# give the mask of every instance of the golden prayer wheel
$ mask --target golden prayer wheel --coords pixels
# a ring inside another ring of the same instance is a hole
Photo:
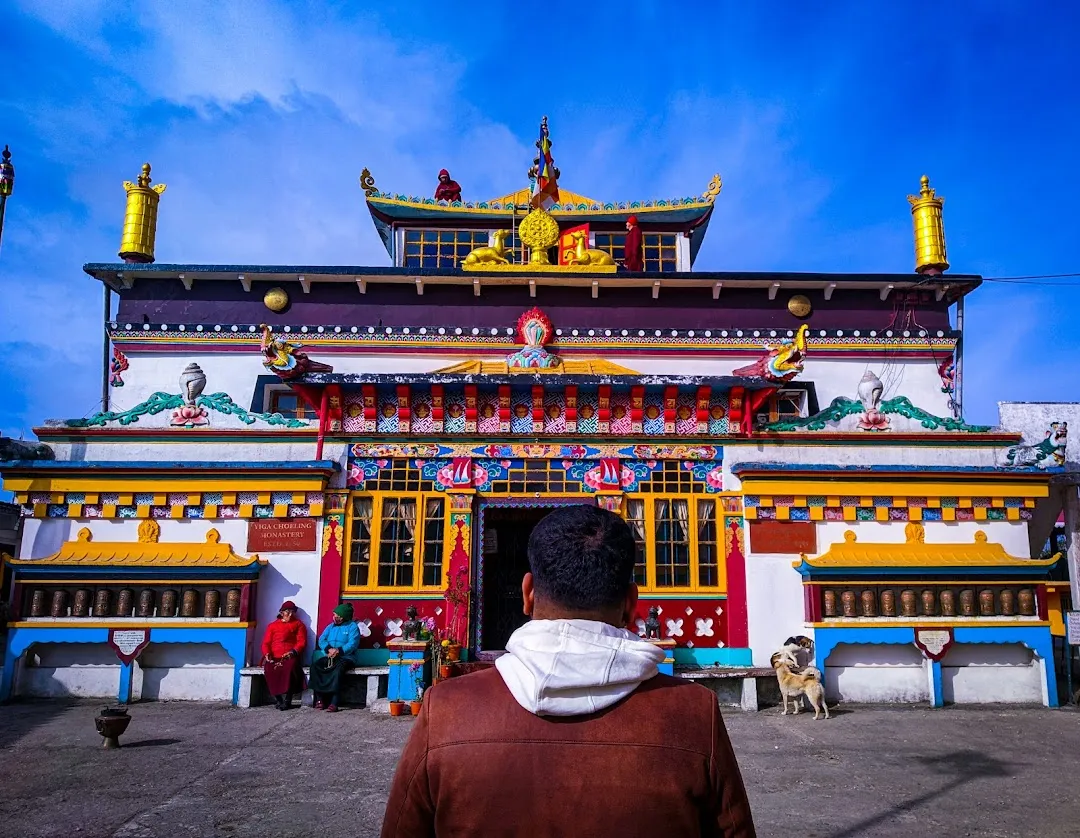
[[[189,617],[196,617],[198,609],[199,596],[197,591],[193,589],[189,589],[184,591],[182,599],[181,616],[186,618]]]
[[[882,616],[891,617],[896,616],[896,605],[895,592],[891,589],[886,589],[882,591],[880,596]]]
[[[204,594],[204,603],[203,616],[206,618],[218,618],[220,611],[220,602],[221,598],[219,590],[211,589]]]
[[[1018,596],[1019,613],[1023,616],[1033,616],[1036,614],[1035,603],[1035,598],[1033,590],[1029,588],[1019,589]]]
[[[120,589],[117,599],[115,616],[120,617],[128,617],[132,616],[134,604],[134,593],[132,589],[128,588]]]
[[[229,617],[239,617],[241,608],[241,588],[233,588],[228,590],[226,598],[226,602],[224,616]]]
[[[823,593],[823,615],[826,617],[833,617],[837,616],[837,600],[835,590],[831,589],[826,589]]]
[[[93,613],[94,616],[99,618],[111,616],[112,594],[109,589],[98,589],[95,598]]]
[[[152,617],[154,614],[154,603],[155,597],[154,590],[150,588],[146,588],[140,591],[137,610],[137,616],[142,617]]]
[[[67,600],[68,596],[66,591],[62,589],[58,589],[53,592],[50,616],[57,618],[67,616]]]
[[[145,163],[136,183],[124,181],[124,188],[127,194],[127,201],[121,243],[118,256],[126,262],[143,263],[151,263],[155,261],[154,252],[159,200],[166,187],[165,183],[151,186],[150,163]]]
[[[34,589],[32,595],[30,609],[30,617],[43,617],[46,613],[46,591],[43,589]]]
[[[949,267],[947,259],[942,214],[944,198],[936,196],[935,190],[929,186],[929,178],[924,174],[921,179],[921,188],[919,196],[908,196],[913,219],[916,265],[915,269],[918,273],[946,271]]]
[[[72,616],[77,617],[87,617],[90,612],[91,594],[93,593],[88,589],[82,588],[75,591],[74,601],[72,611]]]
[[[167,589],[162,592],[159,610],[159,616],[171,618],[177,616],[177,610],[178,598],[177,591],[173,589]]]

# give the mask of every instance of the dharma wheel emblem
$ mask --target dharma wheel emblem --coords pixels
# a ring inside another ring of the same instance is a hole
[[[538,264],[549,265],[548,250],[557,244],[559,237],[559,229],[558,224],[552,216],[543,209],[534,209],[522,221],[519,227],[519,239],[530,248],[530,264]]]

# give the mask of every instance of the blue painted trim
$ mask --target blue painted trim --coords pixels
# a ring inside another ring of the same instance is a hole
[[[734,666],[747,667],[752,666],[752,650],[747,648],[696,648],[690,649],[677,646],[674,651],[675,665],[722,666]]]
[[[103,628],[64,627],[22,628],[10,628],[2,678],[0,682],[0,701],[10,699],[15,663],[33,643],[107,643],[109,629]],[[238,702],[241,670],[246,664],[247,627],[222,625],[221,628],[196,629],[192,628],[163,628],[151,625],[151,643],[219,643],[234,661],[232,701],[234,705]],[[123,701],[124,673],[122,667],[117,696]],[[129,667],[127,675],[129,696],[131,671]]]
[[[131,703],[132,693],[133,664],[122,664],[121,665],[118,692],[118,703],[125,704]]]
[[[944,705],[943,696],[941,663],[938,661],[929,660],[931,668],[931,707],[939,708]]]
[[[786,473],[816,472],[848,475],[890,473],[919,474],[924,473],[947,474],[951,473],[964,474],[990,474],[1016,476],[1033,475],[1043,475],[1055,470],[1034,467],[1008,468],[989,466],[955,466],[895,464],[891,465],[870,465],[848,466],[833,464],[793,464],[778,462],[749,462],[732,464],[731,471],[734,475],[749,474],[757,472]]]
[[[1041,659],[1045,675],[1044,705],[1052,707],[1058,706],[1052,637],[1048,626],[1014,626],[995,624],[982,626],[953,627],[954,644],[1004,644],[1021,643]],[[914,627],[850,627],[818,628],[814,631],[815,655],[824,678],[828,679],[827,660],[838,644],[914,644]],[[939,667],[934,676],[933,687],[938,694],[931,699],[941,702],[941,676]]]
[[[1012,565],[1004,566],[981,565],[947,566],[933,565],[914,567],[863,566],[815,567],[806,560],[793,568],[805,578],[813,579],[836,578],[879,578],[884,575],[923,578],[930,580],[935,577],[980,576],[1006,576],[1019,578],[1044,579],[1057,564],[1041,565],[1030,567]]]
[[[66,566],[49,565],[38,567],[27,565],[11,565],[13,573],[20,581],[56,577],[73,580],[113,576],[142,580],[165,581],[196,576],[223,582],[246,582],[258,577],[262,566],[256,558],[249,567],[225,569],[210,567],[187,567],[183,566],[147,568],[143,566],[92,565]]]

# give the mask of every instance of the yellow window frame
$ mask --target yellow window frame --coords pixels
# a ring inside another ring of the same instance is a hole
[[[708,593],[722,594],[727,592],[727,578],[725,540],[726,520],[734,513],[726,512],[722,495],[640,493],[626,494],[622,509],[623,517],[628,517],[630,501],[642,500],[644,508],[646,565],[646,584],[638,587],[641,594],[685,594]],[[689,521],[690,586],[658,587],[656,583],[656,501],[686,501],[692,514]],[[711,503],[713,507],[713,518],[716,535],[715,546],[717,558],[717,585],[700,585],[700,545],[699,541],[700,507],[701,503]]]
[[[382,492],[355,492],[350,494],[346,510],[346,534],[342,578],[342,589],[344,593],[415,593],[440,592],[445,588],[447,571],[447,554],[445,543],[448,533],[448,495],[438,492],[427,493],[386,491]],[[413,539],[413,586],[382,586],[378,584],[384,504],[387,499],[399,500],[403,499],[415,501],[417,513]],[[361,586],[349,585],[353,540],[354,512],[354,501],[358,498],[367,498],[372,501],[371,538],[369,552],[367,584]],[[427,528],[429,523],[426,513],[427,503],[431,500],[442,501],[443,536],[439,546],[440,568],[439,582],[434,585],[422,585]]]

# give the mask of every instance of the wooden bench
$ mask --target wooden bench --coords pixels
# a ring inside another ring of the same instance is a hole
[[[699,666],[686,665],[675,667],[675,676],[701,682],[715,693],[720,703],[740,707],[745,711],[758,711],[760,707],[759,688],[775,681],[775,672],[770,668],[755,667]]]
[[[389,666],[381,667],[355,667],[343,675],[340,699],[343,703],[373,708],[380,699],[386,699],[388,684]],[[272,699],[265,685],[264,671],[261,666],[242,668],[239,695],[237,705],[245,708],[270,704]],[[308,704],[312,703],[309,689],[304,695],[302,702]],[[305,676],[309,673],[309,667],[304,667]]]

